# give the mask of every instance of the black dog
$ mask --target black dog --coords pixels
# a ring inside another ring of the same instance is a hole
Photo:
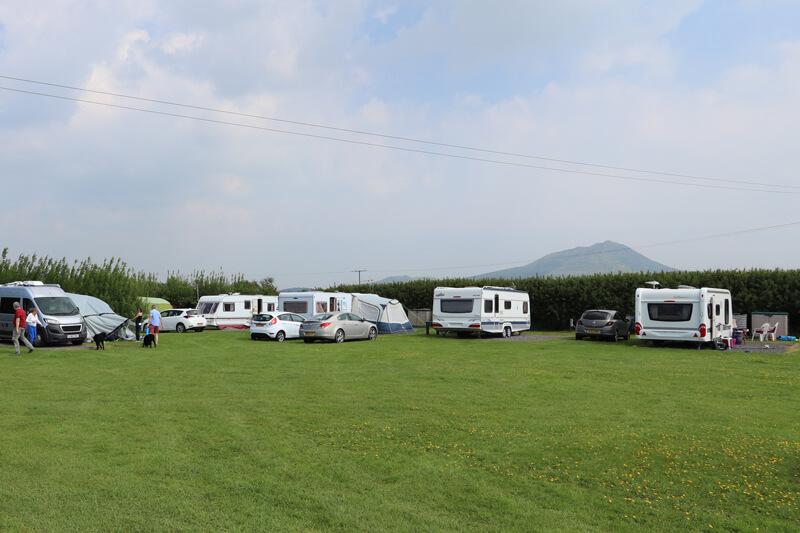
[[[155,341],[155,336],[152,334],[148,334],[143,337],[143,342],[142,347],[147,348],[157,348],[157,345]]]
[[[105,332],[101,332],[94,335],[93,339],[96,345],[96,350],[105,349],[104,343],[106,339],[107,335]]]

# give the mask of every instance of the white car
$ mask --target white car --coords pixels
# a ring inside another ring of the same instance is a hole
[[[250,330],[251,334],[251,339],[255,340],[260,339],[273,339],[282,342],[286,339],[295,338],[299,338],[299,332],[300,326],[305,319],[301,315],[287,312],[273,312],[269,313],[257,314],[252,317]]]
[[[180,333],[190,330],[198,332],[203,331],[207,324],[207,320],[194,309],[185,308],[187,309],[172,309],[161,312],[162,324],[160,331],[164,332],[169,331],[174,331]]]

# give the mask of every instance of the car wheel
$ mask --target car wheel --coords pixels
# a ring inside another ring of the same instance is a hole
[[[282,331],[280,331],[276,334],[275,339],[278,342],[283,342],[285,339],[285,333]]]
[[[257,336],[256,335],[251,333],[250,337],[252,341],[253,340],[257,340]]]
[[[84,341],[80,340],[75,340],[71,341],[72,346],[73,345],[78,346],[82,345]]]
[[[303,339],[304,343],[309,344],[313,342],[313,340],[311,339]]]
[[[179,333],[184,333],[186,329],[186,327],[181,323],[180,323],[176,325],[176,332]]]
[[[374,340],[376,339],[378,334],[376,328],[370,328],[368,335],[368,340]]]
[[[205,330],[203,329],[205,328],[199,327],[201,328],[197,328],[196,327],[195,332],[199,333]]]
[[[583,336],[576,334],[574,339],[578,341],[583,339]]]
[[[336,343],[340,343],[344,342],[345,338],[345,334],[343,330],[340,329],[336,331],[335,335],[334,340]]]

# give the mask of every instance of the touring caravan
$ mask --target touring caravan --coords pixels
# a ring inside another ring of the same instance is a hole
[[[658,341],[672,341],[705,343],[732,338],[734,324],[731,294],[729,290],[714,288],[697,288],[686,286],[680,286],[676,289],[662,288],[637,288],[635,295],[635,333],[641,340]]]
[[[253,315],[277,310],[278,299],[274,296],[254,295],[242,295],[238,293],[215,295],[200,297],[196,310],[207,320],[207,326],[222,329],[245,329],[250,327],[250,322]]]
[[[352,295],[347,293],[314,291],[309,291],[305,292],[281,292],[278,297],[278,311],[295,313],[307,318],[319,313],[335,312],[342,311],[351,311],[352,299]]]
[[[40,281],[22,281],[0,285],[0,338],[10,338],[12,333],[14,314],[13,304],[18,301],[27,314],[31,307],[36,307],[40,323],[36,340],[37,345],[60,343],[82,344],[87,339],[87,327],[79,309],[58,284],[45,284]]]
[[[531,326],[530,309],[530,299],[527,292],[507,287],[496,287],[486,286],[461,288],[439,287],[435,289],[432,312],[432,327],[438,332],[476,333],[499,334],[509,338],[513,333],[529,330]]]

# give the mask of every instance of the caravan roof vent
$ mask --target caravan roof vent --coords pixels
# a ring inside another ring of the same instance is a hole
[[[678,285],[678,289],[696,289],[696,287],[688,285],[686,285],[680,284],[682,285]]]
[[[660,282],[656,281],[649,281],[644,283],[646,284],[644,285],[648,285],[650,288],[655,289],[659,288],[660,284],[661,286]]]
[[[16,282],[11,282],[4,285],[11,286],[45,286],[44,282],[38,281],[14,281]]]

